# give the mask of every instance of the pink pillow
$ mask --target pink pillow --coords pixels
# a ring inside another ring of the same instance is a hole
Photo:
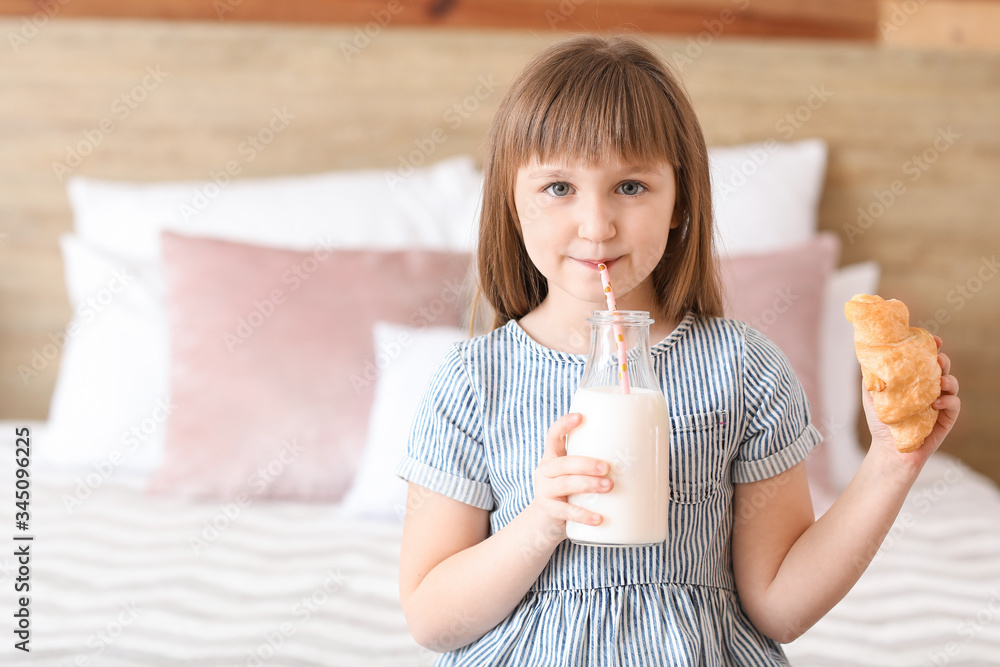
[[[725,315],[746,322],[763,333],[785,353],[809,400],[813,422],[826,438],[829,434],[821,400],[820,355],[821,329],[827,281],[838,261],[840,248],[839,240],[831,232],[821,232],[808,242],[775,251],[757,254],[735,255],[719,258],[726,300]],[[813,450],[805,462],[811,485],[821,496],[833,488],[832,469],[826,448],[822,445]]]
[[[163,232],[162,243],[170,334],[170,401],[173,406],[166,425],[166,459],[151,479],[150,491],[202,498],[272,497],[336,501],[347,491],[360,460],[379,366],[391,362],[392,350],[374,352],[372,330],[376,319],[419,326],[459,324],[460,294],[469,263],[469,254],[422,251],[293,251]]]

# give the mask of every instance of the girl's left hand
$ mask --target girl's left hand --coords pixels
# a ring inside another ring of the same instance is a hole
[[[870,392],[862,388],[862,398],[868,424],[873,437],[872,448],[877,446],[889,449],[898,456],[905,457],[906,463],[920,468],[939,447],[956,422],[961,406],[961,402],[958,396],[959,384],[956,378],[950,374],[951,362],[947,355],[939,352],[938,361],[942,369],[941,386],[941,394],[932,405],[939,411],[936,423],[920,448],[911,453],[901,453],[896,450],[893,438],[887,426],[875,416],[874,407]],[[934,336],[938,349],[942,347],[942,338]]]

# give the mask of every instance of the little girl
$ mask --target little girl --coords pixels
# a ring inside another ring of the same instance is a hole
[[[780,644],[795,639],[834,606],[856,582],[879,547],[923,464],[942,442],[959,413],[958,385],[943,354],[939,423],[919,451],[899,454],[886,427],[877,421],[865,396],[873,443],[854,479],[832,508],[815,521],[802,460],[819,441],[802,388],[779,349],[742,322],[721,318],[722,304],[714,257],[709,174],[705,141],[686,94],[660,60],[635,38],[580,36],[558,43],[536,56],[515,80],[501,104],[490,134],[477,258],[480,288],[494,313],[493,331],[453,346],[431,382],[412,429],[408,452],[396,472],[410,483],[400,562],[400,598],[412,634],[421,645],[444,653],[437,665],[575,667],[599,665],[788,665]],[[567,520],[597,525],[603,518],[568,502],[569,494],[610,491],[609,462],[567,454],[563,442],[582,417],[567,413],[586,361],[590,312],[607,308],[596,264],[607,264],[620,310],[648,310],[655,319],[650,335],[654,371],[667,397],[671,422],[669,538],[650,547],[593,547],[566,540]]]

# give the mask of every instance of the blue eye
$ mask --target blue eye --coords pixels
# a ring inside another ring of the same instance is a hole
[[[571,193],[571,187],[568,183],[562,182],[555,182],[546,187],[544,191],[557,197],[564,197]]]
[[[628,196],[635,196],[642,193],[646,190],[645,186],[636,181],[626,181],[619,186],[619,191]]]

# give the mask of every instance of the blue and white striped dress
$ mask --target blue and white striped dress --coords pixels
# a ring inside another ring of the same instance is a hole
[[[526,595],[507,618],[474,643],[442,655],[435,665],[593,666],[728,665],[788,665],[780,645],[758,632],[744,613],[736,592],[730,556],[733,484],[770,478],[801,461],[822,438],[810,422],[807,400],[784,355],[758,332],[739,321],[697,317],[689,313],[671,335],[651,347],[654,371],[666,396],[673,430],[670,457],[669,538],[651,547],[590,547],[563,541]],[[567,411],[581,379],[587,356],[555,351],[532,340],[514,319],[501,328],[453,346],[434,376],[415,418],[407,454],[397,467],[398,476],[460,501],[489,510],[492,533],[500,530],[528,505],[533,495],[533,474],[542,456],[548,427]]]

